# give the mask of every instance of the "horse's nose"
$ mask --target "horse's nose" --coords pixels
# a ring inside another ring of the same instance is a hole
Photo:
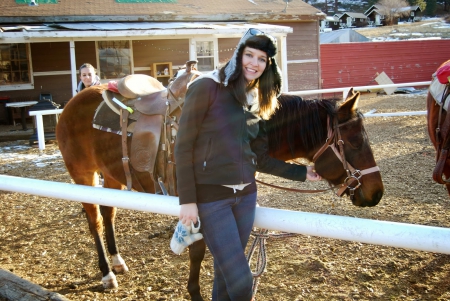
[[[380,201],[383,195],[383,191],[382,190],[378,190],[371,195],[371,198],[368,198],[361,194],[358,194],[360,195],[354,197],[352,201],[353,205],[361,207],[373,207],[377,205]]]

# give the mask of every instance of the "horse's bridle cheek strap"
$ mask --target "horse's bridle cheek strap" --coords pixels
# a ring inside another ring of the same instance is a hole
[[[376,166],[362,170],[357,170],[346,161],[344,153],[343,141],[341,138],[339,127],[348,123],[353,120],[353,119],[346,122],[342,124],[337,124],[336,120],[334,126],[334,132],[331,128],[330,124],[329,117],[327,121],[328,129],[328,137],[325,143],[313,157],[314,164],[318,158],[322,155],[325,150],[329,147],[332,149],[336,156],[341,162],[348,175],[336,193],[339,197],[343,195],[346,190],[349,189],[350,197],[352,198],[355,190],[361,186],[360,178],[364,175],[380,171],[379,167]],[[338,147],[336,147],[336,139],[337,143]]]

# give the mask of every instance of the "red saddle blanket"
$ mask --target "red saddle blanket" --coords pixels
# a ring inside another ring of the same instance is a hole
[[[109,81],[108,83],[108,87],[107,89],[111,91],[116,93],[120,93],[118,89],[118,82],[116,81]]]
[[[439,68],[436,72],[436,76],[441,84],[445,84],[449,83],[450,79],[450,63],[448,63],[443,66]]]

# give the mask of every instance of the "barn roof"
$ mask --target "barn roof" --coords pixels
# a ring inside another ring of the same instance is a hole
[[[145,21],[156,22],[160,21],[181,22],[203,21],[207,22],[224,21],[246,21],[259,22],[270,21],[274,22],[293,21],[316,21],[326,17],[321,11],[306,3],[299,0],[288,2],[289,0],[165,0],[155,0],[151,3],[143,3],[143,0],[133,4],[129,1],[113,0],[74,0],[54,1],[58,3],[43,3],[53,1],[37,0],[38,6],[30,6],[26,4],[30,0],[1,0],[0,5],[0,23],[30,23],[53,22],[122,22],[129,21],[140,22]]]
[[[347,15],[353,18],[356,18],[367,19],[367,16],[366,15],[362,13],[349,12],[345,12],[338,18],[342,18],[345,15]]]

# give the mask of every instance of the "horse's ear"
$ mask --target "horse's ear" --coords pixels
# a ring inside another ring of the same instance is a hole
[[[347,97],[344,101],[339,107],[338,112],[338,118],[340,122],[345,121],[355,116],[358,104],[360,98],[360,94],[359,92],[355,92],[353,88],[351,88],[348,93]]]

